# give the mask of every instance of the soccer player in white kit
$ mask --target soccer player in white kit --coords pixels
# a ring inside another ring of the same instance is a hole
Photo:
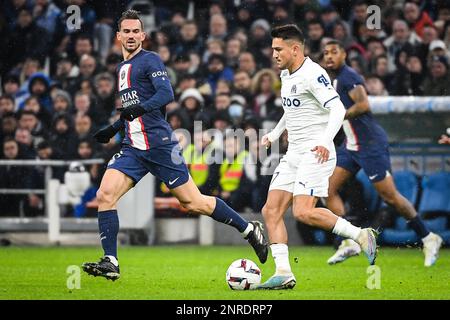
[[[276,273],[268,280],[256,289],[286,289],[295,287],[296,279],[290,268],[287,242],[288,237],[283,217],[288,207],[292,204],[294,217],[302,223],[348,237],[360,244],[371,265],[375,262],[377,251],[376,242],[377,232],[370,228],[362,229],[337,216],[328,209],[315,207],[319,197],[328,197],[328,181],[336,165],[336,154],[333,141],[342,124],[346,111],[325,70],[309,58],[304,56],[304,37],[300,29],[294,24],[275,27],[272,31],[272,40],[273,57],[281,71],[281,95],[284,114],[274,130],[262,137],[261,143],[268,148],[287,128],[289,145],[287,152],[274,172],[269,190],[267,202],[262,210],[270,241],[270,246],[276,267]]]

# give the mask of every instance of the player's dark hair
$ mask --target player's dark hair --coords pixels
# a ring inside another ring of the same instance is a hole
[[[305,38],[304,37],[303,33],[299,27],[297,25],[293,24],[288,24],[286,25],[278,26],[272,29],[271,34],[272,38],[281,38],[284,40],[296,40],[302,43],[304,43]]]
[[[333,39],[329,41],[325,44],[325,46],[330,45],[337,45],[341,50],[345,51],[345,47],[344,47],[343,43],[338,40],[334,39]]]
[[[118,28],[119,32],[121,29],[121,25],[122,21],[128,19],[135,20],[139,20],[141,27],[142,31],[144,28],[144,26],[142,21],[139,16],[139,12],[135,10],[131,9],[129,9],[123,12],[121,17],[118,21]]]

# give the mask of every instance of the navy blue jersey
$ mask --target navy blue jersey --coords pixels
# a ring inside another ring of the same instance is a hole
[[[125,129],[125,137],[122,143],[143,150],[147,150],[151,148],[172,143],[172,130],[165,118],[165,106],[169,103],[174,100],[174,95],[166,69],[161,59],[156,53],[143,49],[130,59],[122,62],[117,66],[118,74],[118,89],[123,108],[139,104],[147,111],[144,115],[131,121],[124,121],[114,124]]]
[[[388,143],[388,139],[384,130],[374,118],[372,112],[367,112],[356,117],[356,118],[344,120],[343,127],[346,137],[345,145],[347,149],[353,151],[368,150],[379,148],[386,147]],[[333,85],[340,96],[340,98],[346,109],[349,109],[354,103],[348,92],[358,85],[364,85],[364,80],[355,70],[345,64],[338,72],[336,77],[333,81]]]

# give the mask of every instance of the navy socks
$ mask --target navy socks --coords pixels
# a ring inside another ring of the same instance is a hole
[[[239,214],[230,207],[222,200],[216,197],[216,206],[211,216],[215,220],[232,226],[236,228],[241,233],[245,231],[248,225],[248,222],[242,218]]]
[[[117,210],[110,210],[98,212],[98,222],[99,226],[100,238],[104,252],[104,255],[115,256],[113,257],[117,258],[117,237],[119,229],[119,221],[118,217]]]
[[[430,231],[418,214],[416,217],[408,221],[409,225],[416,233],[420,238],[423,238],[427,236],[430,232]]]

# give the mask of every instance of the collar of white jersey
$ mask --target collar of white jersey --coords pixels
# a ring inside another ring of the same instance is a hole
[[[305,63],[309,58],[307,55],[304,60],[300,66],[294,71],[291,73],[290,74],[288,69],[285,69],[284,72],[285,72],[284,76],[290,76],[292,75],[301,69],[305,64]]]

